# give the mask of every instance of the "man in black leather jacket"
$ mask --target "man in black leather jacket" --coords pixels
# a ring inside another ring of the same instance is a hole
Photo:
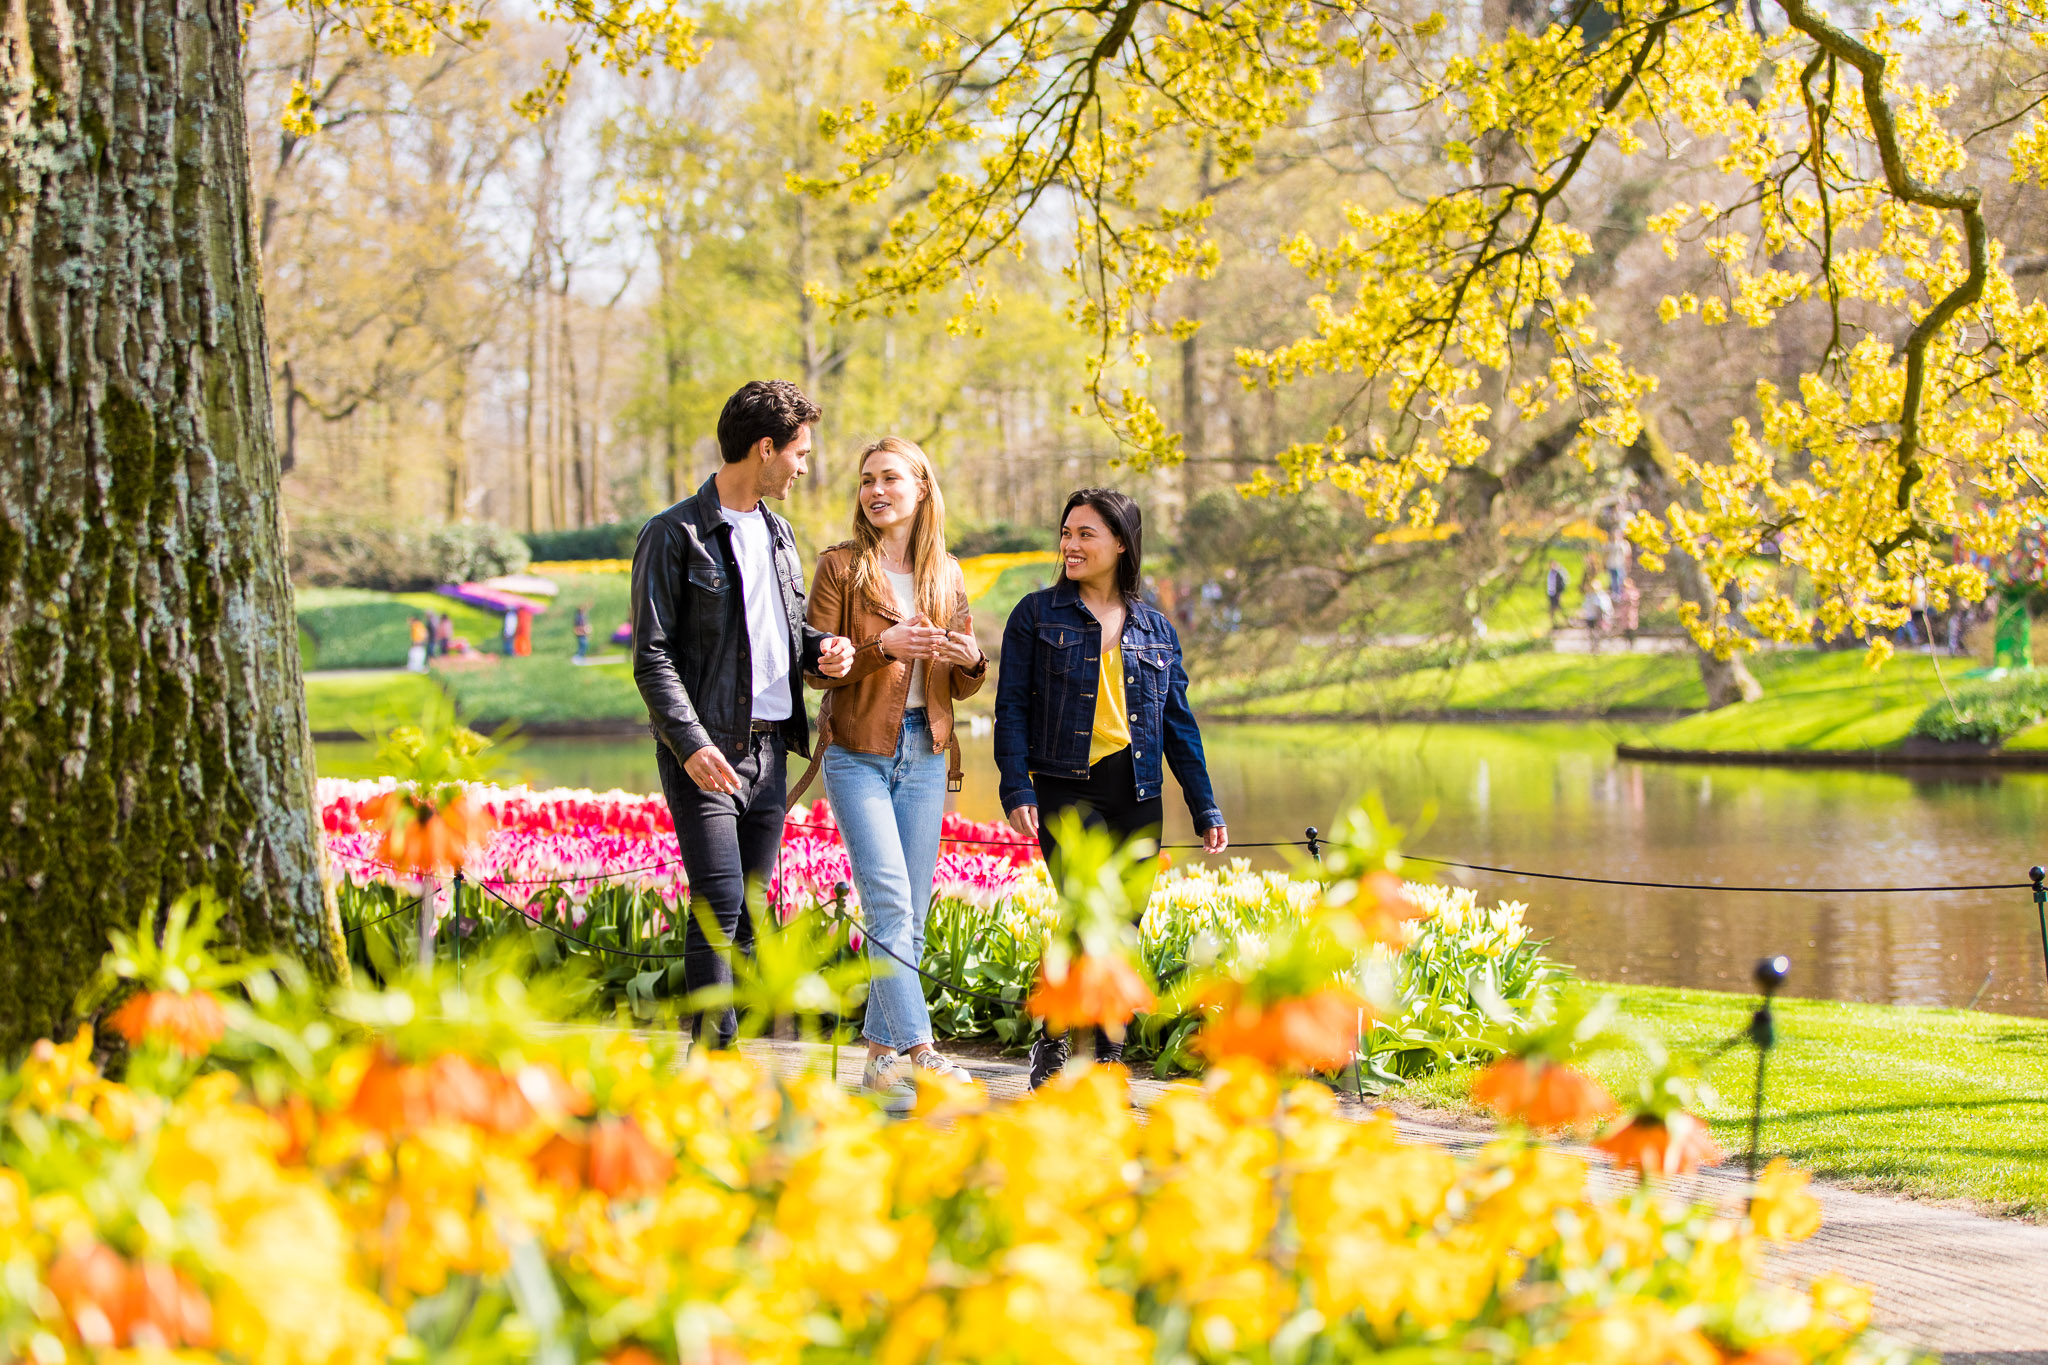
[[[754,924],[746,909],[748,885],[771,879],[784,828],[787,752],[809,756],[809,728],[801,681],[805,672],[841,677],[852,664],[852,644],[806,624],[802,569],[792,531],[762,500],[784,498],[806,468],[819,408],[788,381],[752,381],[728,399],[717,426],[724,465],[692,495],[651,519],[641,531],[631,574],[634,671],[656,741],[657,762],[690,889],[684,972],[689,992],[731,985],[730,951],[752,952]],[[716,1047],[732,1047],[738,1020],[729,1004],[713,1020]],[[693,1020],[693,1040],[705,1040],[704,1018]]]

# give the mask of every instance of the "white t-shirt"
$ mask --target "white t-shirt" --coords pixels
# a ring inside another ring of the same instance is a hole
[[[775,572],[772,534],[763,509],[743,514],[721,507],[721,516],[733,528],[732,541],[737,562],[750,645],[753,690],[752,719],[774,721],[790,718],[793,712],[791,696],[791,664],[787,620]]]
[[[885,568],[884,572],[890,584],[899,610],[907,619],[917,613],[914,584],[911,574],[893,572]],[[923,659],[913,662],[910,685],[905,709],[924,707],[926,703],[926,686],[927,664]]]

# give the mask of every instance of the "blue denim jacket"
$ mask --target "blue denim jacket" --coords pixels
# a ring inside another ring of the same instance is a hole
[[[1100,666],[1101,626],[1070,581],[1062,579],[1052,587],[1025,596],[1009,616],[1004,635],[995,708],[994,752],[1000,772],[1000,796],[1005,811],[1037,803],[1029,774],[1086,780]],[[1199,731],[1187,699],[1188,681],[1177,636],[1166,616],[1141,602],[1129,606],[1121,642],[1138,801],[1159,796],[1163,783],[1162,754],[1182,788],[1198,833],[1225,824],[1213,794]]]

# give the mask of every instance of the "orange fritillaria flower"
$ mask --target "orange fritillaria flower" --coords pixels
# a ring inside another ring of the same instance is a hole
[[[609,1197],[658,1190],[670,1176],[674,1163],[673,1155],[657,1149],[636,1122],[629,1118],[617,1118],[598,1122],[590,1129],[588,1179],[590,1187]]]
[[[1213,1059],[1240,1058],[1274,1068],[1334,1069],[1347,1063],[1357,1049],[1360,1010],[1365,1002],[1353,992],[1340,986],[1327,986],[1307,996],[1281,1001],[1262,1008],[1245,1000],[1240,988],[1234,984],[1210,994],[1204,1002],[1222,1006],[1221,1014],[1205,1023],[1197,1042],[1202,1052]]]
[[[466,1124],[500,1133],[518,1133],[539,1120],[588,1111],[589,1100],[548,1063],[525,1064],[514,1075],[457,1053],[442,1054],[424,1066],[407,1065],[386,1049],[380,1049],[363,1075],[348,1109],[352,1117],[366,1126],[388,1132],[440,1122]]]
[[[132,1345],[208,1348],[214,1343],[213,1318],[210,1301],[186,1275],[165,1264],[148,1262],[133,1265],[107,1245],[94,1241],[69,1246],[57,1256],[48,1273],[47,1284],[83,1344],[100,1349]]]
[[[659,1357],[643,1345],[632,1343],[619,1348],[606,1358],[606,1365],[663,1365]]]
[[[347,1112],[351,1117],[368,1128],[388,1133],[425,1126],[434,1120],[435,1108],[427,1074],[423,1069],[402,1064],[390,1051],[380,1048],[361,1078]]]
[[[1061,1033],[1087,1025],[1100,1026],[1113,1037],[1121,1038],[1126,1022],[1135,1014],[1153,1007],[1156,999],[1132,965],[1121,957],[1083,953],[1070,961],[1061,980],[1052,981],[1042,961],[1038,982],[1026,1005],[1030,1014],[1045,1019],[1049,1031]]]
[[[192,1281],[182,1273],[165,1264],[146,1262],[136,1265],[128,1277],[129,1339],[137,1345],[181,1346],[205,1349],[214,1345],[214,1329],[211,1303]]]
[[[536,1175],[543,1180],[552,1181],[570,1189],[580,1188],[585,1182],[589,1164],[590,1142],[580,1134],[556,1133],[533,1156]]]
[[[1403,880],[1394,873],[1382,870],[1363,877],[1355,908],[1367,933],[1377,941],[1387,942],[1399,939],[1402,922],[1422,917],[1425,911],[1410,895]]]
[[[395,869],[416,874],[429,874],[460,870],[474,849],[490,835],[495,823],[488,809],[463,793],[436,808],[415,795],[394,789],[369,803],[370,822],[384,831],[377,855]]]
[[[97,1241],[71,1245],[62,1251],[52,1263],[45,1282],[85,1346],[99,1348],[115,1347],[127,1339],[129,1322],[128,1289],[128,1263],[111,1248]]]
[[[1504,1056],[1487,1067],[1473,1083],[1472,1097],[1504,1119],[1515,1120],[1541,1130],[1578,1127],[1612,1115],[1617,1107],[1610,1093],[1596,1080],[1565,1064]]]
[[[1727,1365],[1808,1365],[1809,1357],[1794,1346],[1783,1342],[1765,1344],[1753,1347],[1741,1355],[1730,1359]]]
[[[1703,1121],[1683,1112],[1677,1112],[1662,1121],[1650,1115],[1637,1115],[1622,1127],[1596,1140],[1593,1146],[1607,1153],[1619,1168],[1639,1170],[1644,1176],[1689,1174],[1703,1165],[1716,1165],[1726,1154],[1711,1138]]]
[[[225,1034],[226,1016],[219,1002],[206,991],[185,992],[149,991],[132,997],[108,1019],[108,1024],[132,1044],[160,1035],[170,1046],[189,1056],[202,1056]]]

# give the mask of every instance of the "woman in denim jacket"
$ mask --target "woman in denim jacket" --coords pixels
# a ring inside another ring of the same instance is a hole
[[[1059,533],[1063,575],[1052,587],[1025,596],[1010,615],[1005,631],[995,710],[995,754],[1001,777],[1000,797],[1013,829],[1037,839],[1049,861],[1055,854],[1047,828],[1056,812],[1075,807],[1090,826],[1106,827],[1120,839],[1157,838],[1162,825],[1163,766],[1173,769],[1207,853],[1221,853],[1229,844],[1225,822],[1213,796],[1197,725],[1187,699],[1188,682],[1176,633],[1165,615],[1139,601],[1142,517],[1131,498],[1115,490],[1083,489],[1069,496]],[[1034,1042],[1030,1080],[1035,1089],[1065,1065],[1067,1038],[1042,1035]],[[1097,1032],[1097,1057],[1120,1061],[1123,1042]]]

